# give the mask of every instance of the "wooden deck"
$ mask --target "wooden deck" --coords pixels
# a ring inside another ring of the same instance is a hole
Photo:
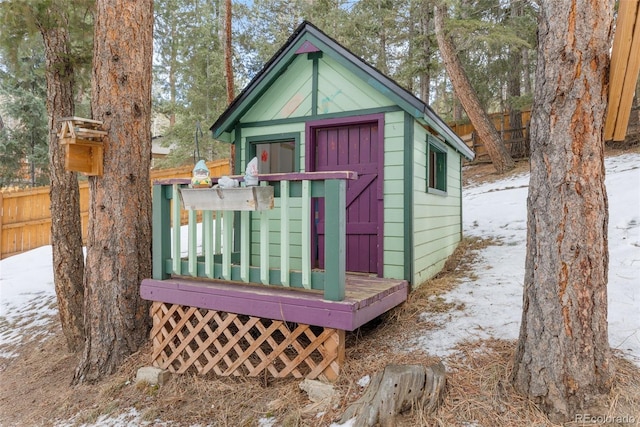
[[[389,279],[360,275],[346,274],[345,298],[341,301],[324,300],[322,291],[305,290],[275,286],[271,286],[214,280],[205,280],[194,278],[173,277],[165,280],[146,279],[142,281],[140,293],[143,299],[154,301],[228,312],[238,314],[344,330],[352,331],[403,302],[407,299],[409,286],[406,280]]]

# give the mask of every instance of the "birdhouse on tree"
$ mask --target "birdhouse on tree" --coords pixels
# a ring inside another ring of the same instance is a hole
[[[70,171],[81,172],[90,176],[101,176],[103,173],[103,145],[102,138],[107,135],[107,132],[100,129],[102,122],[100,121],[76,117],[68,117],[60,119],[62,126],[58,135],[60,142],[64,147],[65,157],[65,170]]]

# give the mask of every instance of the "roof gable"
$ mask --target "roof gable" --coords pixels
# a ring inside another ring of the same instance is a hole
[[[310,23],[305,20],[294,32],[289,39],[274,55],[236,98],[211,127],[214,137],[218,137],[222,133],[231,131],[241,118],[266,91],[300,53],[309,53],[321,51],[323,55],[327,55],[348,69],[354,74],[365,81],[370,86],[389,98],[401,108],[415,118],[431,127],[444,138],[447,142],[468,159],[473,159],[474,153],[464,143],[428,105],[403,88],[394,81],[355,55],[343,46]]]
[[[246,109],[236,120],[241,123],[250,122],[258,122],[283,118],[297,118],[301,120],[312,113],[312,105],[311,94],[313,90],[313,69],[312,62],[307,60],[305,55],[296,55],[286,68],[279,73],[279,77],[266,86],[259,97],[255,97],[246,103]]]

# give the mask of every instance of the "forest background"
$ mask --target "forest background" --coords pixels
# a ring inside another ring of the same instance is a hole
[[[541,311],[523,309],[523,326],[514,368],[518,373],[519,385],[538,374],[572,359],[571,368],[582,368],[582,361],[605,361],[586,374],[595,373],[595,387],[586,387],[584,397],[606,388],[609,374],[607,337],[593,346],[603,357],[588,357],[569,327],[567,344],[549,358],[544,346],[537,345],[538,330],[551,331],[571,309],[582,325],[597,325],[587,331],[606,331],[606,301],[601,305],[608,264],[604,231],[608,218],[602,166],[602,118],[606,105],[606,80],[613,1],[571,11],[590,20],[567,19],[563,14],[571,0],[559,8],[555,2],[516,1],[438,1],[438,12],[446,2],[448,33],[455,35],[455,52],[441,41],[442,13],[430,14],[435,2],[362,2],[237,3],[232,17],[230,2],[156,2],[155,41],[151,39],[153,2],[97,1],[95,40],[91,41],[94,2],[53,0],[39,1],[17,0],[13,2],[1,1],[3,109],[1,153],[9,164],[0,176],[8,180],[26,156],[29,169],[27,181],[18,173],[8,185],[38,184],[40,171],[48,169],[35,163],[49,148],[52,212],[69,223],[52,226],[56,267],[56,290],[60,302],[73,302],[84,284],[84,294],[92,297],[84,306],[105,309],[114,301],[135,301],[138,293],[129,285],[149,276],[149,252],[136,249],[150,247],[150,196],[147,191],[152,123],[148,108],[141,115],[140,105],[150,106],[151,70],[154,66],[154,119],[166,118],[165,144],[176,147],[167,162],[189,162],[194,156],[194,139],[200,139],[203,158],[227,157],[226,150],[202,132],[233,99],[230,80],[242,88],[304,18],[314,23],[365,60],[432,105],[447,121],[464,118],[440,65],[440,58],[460,57],[479,101],[466,111],[508,111],[512,119],[531,103],[531,70],[536,68],[536,114],[547,110],[544,106],[561,104],[563,108],[549,112],[549,121],[534,119],[528,228],[531,232],[537,212],[544,212],[551,231],[529,234],[543,248],[556,241],[558,259],[573,258],[562,265],[552,257],[536,259],[537,251],[527,251],[524,308],[540,303]],[[138,194],[140,204],[132,206],[120,197],[98,206],[89,217],[102,226],[91,227],[83,275],[80,232],[70,196],[77,192],[77,178],[58,183],[60,167],[55,121],[64,116],[76,115],[104,119],[112,114],[109,138],[113,141],[112,162],[105,162],[105,179],[90,179],[92,199],[105,200],[105,194]],[[112,351],[97,338],[110,336],[99,321],[105,317],[78,306],[60,310],[63,328],[84,316],[85,340],[67,340],[85,344],[84,357],[73,379],[79,383],[94,381],[114,370],[114,362],[105,367],[94,363],[131,353],[145,337],[145,324],[135,330],[142,334],[124,342],[133,344]],[[550,299],[538,301],[537,289],[549,296],[554,266],[558,266],[562,297],[567,283],[576,284],[576,295],[585,295],[591,284],[598,287],[591,313],[580,304],[565,304],[560,311],[547,310]],[[551,415],[573,416],[579,403],[571,389],[559,399],[554,391],[547,402]],[[569,176],[596,178],[572,187],[568,198],[562,185],[559,198],[536,197],[552,193],[549,186]],[[35,126],[43,115],[38,94],[43,62],[46,68],[48,122],[42,129]],[[595,55],[588,68],[564,54],[565,33],[580,43],[571,48],[580,54]],[[551,130],[543,126],[562,117],[575,117],[577,111],[587,111],[579,123]],[[544,67],[535,67],[533,36],[537,12],[540,16],[540,54]],[[525,332],[531,316],[533,326],[538,312],[553,313],[556,317],[544,316],[551,327]],[[560,82],[585,74],[568,102]],[[572,252],[579,247],[605,249],[594,257],[577,259]],[[131,239],[113,239],[107,218],[124,219],[113,226]],[[68,259],[77,260],[77,280],[58,281],[70,276]],[[138,258],[108,256],[104,248],[116,248],[113,253],[140,254]],[[105,286],[116,270],[123,287]],[[38,54],[38,32],[45,43],[45,61]],[[132,303],[135,318],[143,319],[144,307]],[[596,98],[584,97],[584,84],[595,89]],[[40,145],[39,129],[49,134],[49,144]],[[441,56],[434,47],[432,27],[437,30]],[[568,264],[575,265],[576,280],[566,275]],[[138,63],[145,73],[126,73]],[[568,357],[566,349],[575,349],[580,358]],[[554,161],[553,167],[541,168],[548,158]],[[91,101],[87,89],[90,76],[92,81]],[[519,357],[531,348],[534,356]],[[123,175],[121,165],[134,171]],[[568,377],[564,371],[552,381]],[[578,246],[566,246],[564,242],[579,242]],[[124,91],[104,90],[123,86]],[[541,276],[532,274],[536,264]],[[233,56],[233,67],[225,60]],[[540,360],[544,369],[534,368]],[[567,22],[581,25],[567,28]]]
[[[232,56],[234,86],[241,89],[249,82],[303,20],[309,21],[431,106],[447,122],[466,121],[466,115],[456,98],[441,61],[433,26],[433,0],[256,0],[232,2]],[[48,185],[48,136],[46,106],[45,56],[41,33],[38,29],[45,11],[52,7],[66,8],[72,48],[70,53],[74,68],[76,116],[90,117],[91,61],[93,50],[93,1],[17,0],[0,4],[0,187]],[[200,148],[200,156],[210,160],[229,156],[229,147],[212,139],[207,130],[228,105],[224,66],[225,0],[155,0],[154,5],[153,111],[153,136],[162,138],[162,145],[172,148],[171,154],[156,165],[169,167],[193,163],[196,137]],[[533,73],[536,63],[536,2],[528,0],[455,0],[450,2],[448,27],[452,32],[458,55],[485,111],[490,112],[508,112],[516,124],[521,111],[531,106]]]

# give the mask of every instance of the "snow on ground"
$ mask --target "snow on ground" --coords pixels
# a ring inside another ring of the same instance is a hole
[[[160,420],[155,420],[151,422],[142,421],[141,413],[136,408],[129,408],[129,410],[116,416],[102,415],[98,417],[92,426],[106,426],[129,427],[144,426],[163,427],[167,427],[171,426],[171,423],[165,423]],[[60,422],[56,424],[56,427],[71,427],[78,426],[77,420],[72,419],[67,422]],[[79,427],[88,427],[88,424],[80,424]],[[201,427],[195,425],[191,427]]]
[[[16,255],[0,261],[0,357],[9,358],[18,356],[11,350],[14,344],[20,343],[26,337],[35,340],[42,341],[47,335],[46,328],[42,328],[49,323],[53,317],[57,318],[57,306],[53,278],[51,246],[44,246],[19,255]]]
[[[463,221],[465,235],[497,239],[503,244],[489,246],[481,251],[478,262],[473,269],[474,279],[466,279],[455,289],[444,296],[446,302],[464,303],[464,311],[453,311],[434,317],[432,313],[422,315],[441,326],[414,339],[410,345],[442,357],[449,355],[457,343],[487,338],[517,339],[521,317],[522,303],[522,288],[526,247],[526,203],[529,177],[528,173],[510,177],[496,182],[470,186],[463,190]],[[626,154],[606,159],[606,184],[609,202],[609,274],[608,295],[609,337],[611,347],[620,350],[640,366],[640,154]]]
[[[456,344],[463,341],[490,338],[517,339],[520,324],[526,236],[526,202],[529,174],[520,174],[496,182],[469,186],[464,189],[464,234],[499,240],[502,244],[490,246],[482,250],[473,271],[474,279],[466,279],[455,289],[443,296],[448,302],[464,303],[464,310],[456,310],[435,317],[428,313],[429,321],[437,323],[441,327],[429,331],[405,344],[405,348],[420,348],[432,354],[444,357],[451,354]],[[611,346],[621,351],[640,366],[640,154],[626,154],[606,159],[607,176],[606,181],[610,208],[609,229],[609,333]],[[50,245],[0,261],[0,356],[7,357],[15,356],[6,350],[30,334],[35,339],[44,339],[38,326],[48,323],[57,315]],[[118,425],[118,420],[104,420],[104,424]],[[129,413],[122,416],[136,418],[136,413]],[[270,420],[263,420],[265,426]]]

